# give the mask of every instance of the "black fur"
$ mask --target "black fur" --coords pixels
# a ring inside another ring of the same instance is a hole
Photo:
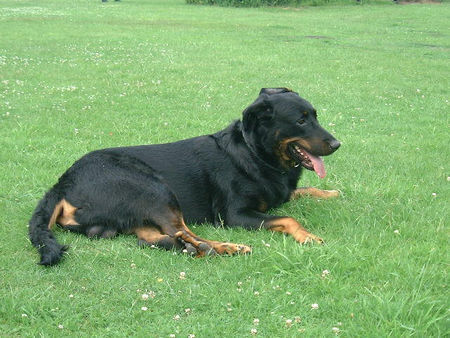
[[[113,148],[91,152],[73,164],[39,203],[29,224],[29,234],[33,245],[38,248],[41,256],[40,264],[51,265],[58,263],[67,247],[57,243],[49,228],[49,221],[57,203],[63,198],[76,208],[75,219],[78,224],[66,228],[91,236],[110,237],[118,233],[128,233],[137,226],[154,225],[171,238],[175,235],[168,224],[180,213],[188,223],[194,222],[199,223],[207,222],[256,229],[266,222],[280,217],[267,215],[265,211],[287,201],[297,185],[302,169],[296,162],[294,157],[279,153],[278,146],[282,141],[294,137],[300,138],[306,142],[312,155],[329,155],[339,147],[339,142],[318,124],[314,108],[296,93],[284,88],[262,89],[258,99],[243,112],[243,121],[234,121],[226,128],[216,133],[166,144]],[[298,122],[301,117],[303,126]]]
[[[68,248],[67,246],[59,244],[52,233],[48,228],[48,223],[56,204],[59,200],[56,189],[53,189],[49,191],[39,203],[33,214],[29,224],[29,236],[33,245],[38,248],[41,257],[40,264],[45,265],[52,265],[58,263],[64,253]]]

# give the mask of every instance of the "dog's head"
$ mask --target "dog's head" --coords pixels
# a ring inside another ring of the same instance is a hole
[[[324,165],[320,156],[330,155],[339,148],[340,144],[328,131],[321,127],[317,119],[317,112],[309,102],[303,99],[296,93],[286,88],[263,88],[255,102],[245,109],[243,113],[243,129],[247,139],[249,139],[256,151],[265,159],[276,159],[279,165],[285,168],[294,167],[300,165],[309,170],[314,170],[322,179],[325,175]]]

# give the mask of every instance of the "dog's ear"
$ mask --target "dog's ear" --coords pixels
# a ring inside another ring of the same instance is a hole
[[[260,95],[263,94],[271,95],[276,94],[291,92],[293,92],[291,89],[282,87],[283,88],[262,88],[260,92]]]
[[[271,119],[273,116],[273,108],[270,102],[268,94],[262,92],[254,102],[243,111],[243,122],[244,130],[248,130],[252,128],[255,122],[265,119]]]

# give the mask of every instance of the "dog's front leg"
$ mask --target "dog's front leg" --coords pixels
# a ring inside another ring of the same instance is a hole
[[[302,243],[314,242],[323,243],[322,239],[310,233],[297,221],[291,217],[274,216],[251,210],[241,210],[241,211],[229,214],[227,218],[227,224],[232,225],[239,225],[245,228],[254,230],[264,228],[271,231],[281,232],[292,236],[297,242]]]
[[[309,196],[322,199],[334,198],[339,196],[339,191],[335,190],[322,190],[317,188],[311,187],[302,187],[294,190],[291,194],[290,199],[293,200],[303,196]]]
[[[301,243],[316,242],[322,244],[324,240],[310,233],[297,221],[291,217],[278,217],[280,218],[273,219],[265,222],[265,226],[268,230],[280,232],[293,236],[297,242]]]

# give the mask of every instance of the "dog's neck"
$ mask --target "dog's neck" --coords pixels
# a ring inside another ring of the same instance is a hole
[[[255,158],[262,163],[267,167],[283,175],[284,175],[288,172],[284,170],[275,167],[266,161],[258,155],[257,151],[254,146],[250,141],[243,127],[242,129],[242,136],[245,143],[247,147]]]

